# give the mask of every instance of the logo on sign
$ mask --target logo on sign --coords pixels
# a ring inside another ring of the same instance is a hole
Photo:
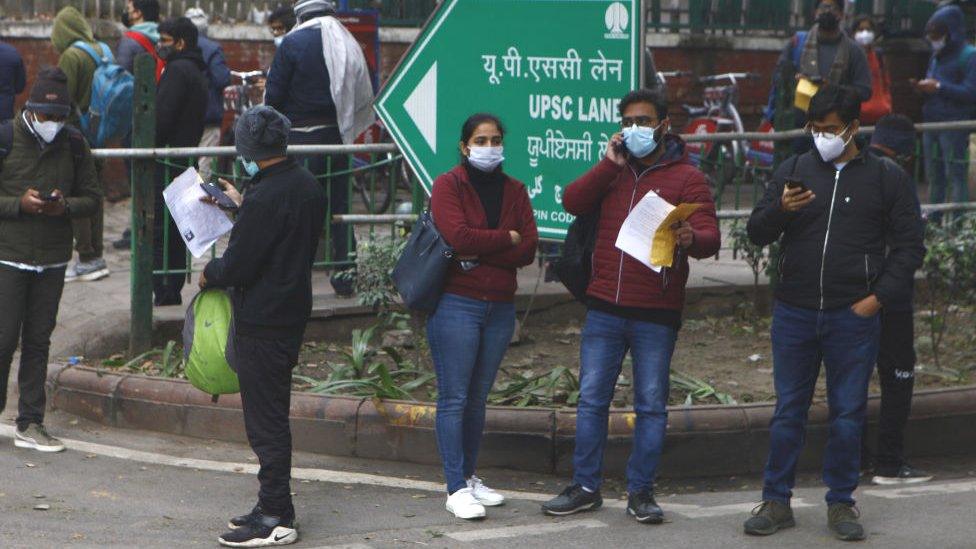
[[[628,31],[630,21],[630,17],[626,6],[620,2],[613,2],[607,9],[605,16],[605,23],[608,31],[604,36],[608,39],[630,39],[630,33]]]

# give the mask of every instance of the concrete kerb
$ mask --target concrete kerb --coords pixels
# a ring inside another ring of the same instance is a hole
[[[245,442],[239,395],[223,395],[216,402],[186,382],[56,363],[49,369],[50,402],[58,409],[115,427],[152,430],[207,439]],[[439,460],[434,433],[435,406],[431,403],[377,400],[296,392],[292,397],[292,427],[295,449],[326,454],[436,464]],[[751,474],[762,470],[768,446],[768,425],[774,409],[772,404],[670,407],[667,439],[660,474],[669,477]],[[575,409],[490,407],[480,461],[482,466],[551,473],[567,473],[571,470],[575,428]],[[909,456],[950,455],[976,451],[976,430],[969,428],[976,419],[976,386],[917,392],[907,434]],[[53,356],[105,356],[124,347],[128,323],[113,314],[111,321],[88,322],[89,333],[74,334]],[[376,322],[370,310],[352,305],[317,307],[307,337],[328,337]],[[699,316],[734,311],[744,295],[753,296],[753,288],[720,287],[689,289],[687,316]],[[611,410],[605,464],[608,474],[624,472],[636,417],[631,410]],[[806,447],[799,467],[812,470],[819,466],[826,440],[828,415],[825,403],[816,403],[811,410]],[[156,318],[156,334],[163,338],[179,334],[183,314],[173,310]],[[537,295],[534,310],[567,304],[565,295]],[[868,403],[873,431],[879,408],[877,396]]]

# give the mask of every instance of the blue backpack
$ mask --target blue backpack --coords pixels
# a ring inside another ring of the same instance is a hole
[[[101,147],[110,141],[123,138],[130,132],[133,103],[134,77],[116,63],[109,47],[100,41],[99,45],[104,55],[99,55],[91,45],[83,41],[77,41],[71,45],[87,53],[95,61],[96,67],[92,82],[91,99],[88,112],[81,114],[81,128],[93,148]]]

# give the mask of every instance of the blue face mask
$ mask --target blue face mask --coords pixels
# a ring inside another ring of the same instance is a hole
[[[639,126],[635,125],[623,129],[622,133],[626,147],[633,156],[637,158],[645,158],[656,150],[658,142],[655,138],[655,134],[660,125],[654,128]]]
[[[250,177],[254,177],[260,170],[260,168],[256,162],[247,160],[243,157],[239,155],[238,159],[241,163],[245,171]]]

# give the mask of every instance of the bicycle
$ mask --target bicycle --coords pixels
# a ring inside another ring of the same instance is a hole
[[[399,191],[411,191],[411,172],[401,153],[387,152],[379,155],[367,153],[357,153],[352,155],[351,170],[353,188],[360,197],[368,213],[375,214],[386,213]],[[381,121],[377,120],[355,140],[357,144],[393,143],[392,137]]]
[[[223,106],[225,111],[233,112],[233,121],[231,125],[231,131],[225,132],[221,137],[220,145],[225,146],[234,146],[235,142],[233,130],[242,114],[253,106],[263,104],[263,82],[265,78],[265,72],[260,70],[250,71],[238,71],[230,70],[231,75],[237,82],[225,88],[223,92]],[[221,157],[218,162],[218,172],[225,174],[234,173],[234,166],[237,160],[233,157]]]

